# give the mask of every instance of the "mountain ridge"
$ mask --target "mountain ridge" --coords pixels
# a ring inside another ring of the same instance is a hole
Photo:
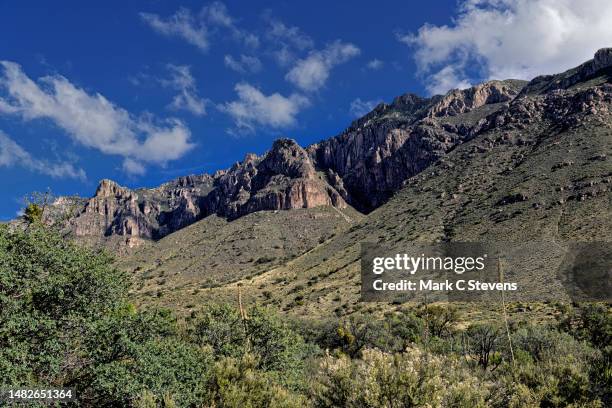
[[[609,71],[612,64],[612,49],[601,49],[593,59],[565,73],[538,77],[529,82],[516,80],[489,81],[464,90],[451,90],[447,94],[425,98],[409,93],[396,97],[391,104],[380,104],[363,117],[356,120],[341,134],[303,148],[292,139],[278,139],[268,152],[260,156],[249,154],[230,168],[216,173],[181,177],[151,189],[127,189],[110,180],[101,181],[94,196],[86,201],[68,221],[68,229],[76,236],[103,240],[109,237],[120,237],[130,246],[138,246],[143,238],[157,240],[212,214],[232,220],[257,211],[333,206],[340,209],[351,206],[366,214],[384,204],[405,185],[406,181],[438,161],[455,148],[477,136],[498,127],[521,128],[536,120],[556,120],[562,124],[577,118],[567,113],[595,107],[609,97]],[[561,91],[587,82],[584,90],[568,96]],[[600,78],[598,84],[588,82],[591,78]],[[522,143],[520,137],[512,143]]]
[[[366,216],[325,235],[312,249],[292,259],[257,269],[247,265],[240,265],[240,280],[229,282],[210,268],[190,282],[184,279],[192,270],[188,259],[176,258],[145,263],[145,272],[135,272],[135,278],[143,286],[134,293],[140,304],[161,304],[188,312],[191,305],[214,301],[233,301],[239,288],[245,302],[271,305],[293,315],[313,316],[346,315],[370,306],[359,302],[360,268],[360,242],[382,243],[400,253],[406,242],[504,242],[515,243],[542,242],[609,242],[612,228],[612,168],[609,163],[612,152],[612,85],[607,72],[600,70],[596,77],[585,77],[585,82],[572,83],[565,88],[526,93],[507,102],[482,106],[474,110],[442,118],[438,126],[469,129],[465,139],[425,169],[408,178],[391,198]],[[546,294],[555,271],[543,268],[537,274],[519,277],[527,286]],[[160,285],[148,278],[161,272],[177,274]],[[256,244],[241,240],[253,257],[263,253]],[[196,252],[199,244],[188,240],[180,245]],[[207,287],[198,286],[203,277],[209,283]],[[551,84],[560,77],[550,76]],[[132,260],[131,266],[142,264]],[[392,305],[376,305],[383,309]]]

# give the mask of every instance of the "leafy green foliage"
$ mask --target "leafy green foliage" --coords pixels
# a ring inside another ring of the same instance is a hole
[[[93,379],[89,389],[90,403],[99,406],[108,401],[112,401],[115,406],[121,405],[129,406],[131,398],[147,390],[158,396],[170,398],[181,406],[192,406],[207,399],[208,394],[205,382],[213,365],[213,357],[210,349],[199,347],[170,337],[157,340],[150,340],[140,344],[134,344],[127,352],[125,358],[98,365],[92,370],[91,375]]]
[[[456,312],[452,307],[433,305],[404,308],[376,316],[364,313],[322,322],[295,321],[291,325],[270,309],[256,306],[242,311],[231,305],[207,305],[186,324],[167,309],[137,310],[128,300],[129,277],[113,268],[109,256],[76,246],[37,222],[22,230],[0,226],[0,386],[43,384],[50,387],[76,387],[82,407],[139,407],[349,407],[525,407],[600,407],[610,405],[612,384],[610,310],[604,305],[584,305],[563,310],[558,327],[539,325],[512,326],[513,359],[510,355],[506,332],[496,325],[474,323],[464,330],[458,329]]]
[[[31,203],[32,204],[28,204],[24,211],[24,219],[29,223],[41,222],[42,220],[43,213],[43,209],[40,205]]]
[[[125,274],[111,268],[107,257],[78,247],[56,234],[36,225],[32,225],[27,232],[19,231],[10,232],[7,226],[0,226],[0,379],[4,384],[25,385],[38,380],[50,385],[61,384],[70,380],[72,373],[87,364],[87,359],[81,352],[82,333],[96,321],[123,304],[127,290],[128,281]]]
[[[195,342],[202,345],[206,344],[212,347],[216,355],[227,357],[241,358],[250,353],[258,356],[256,369],[268,372],[274,372],[280,382],[293,387],[299,386],[300,378],[304,360],[310,349],[306,345],[301,337],[296,333],[275,314],[266,308],[255,307],[247,311],[247,316],[243,320],[238,310],[227,305],[205,307],[201,317],[197,318],[191,331],[191,336]]]
[[[255,356],[251,354],[245,354],[240,359],[230,358],[224,358],[217,363],[209,386],[211,395],[210,400],[211,405],[221,408],[262,407],[294,408],[303,407],[306,402],[304,397],[280,386],[269,373],[258,371],[257,367],[260,365]]]
[[[345,355],[338,358],[327,357],[321,362],[320,373],[312,387],[312,398],[316,407],[406,407],[429,406],[479,407],[485,406],[485,398],[487,394],[487,384],[481,384],[478,378],[470,373],[467,367],[458,359],[431,355],[418,349],[410,349],[400,354],[389,354],[369,349],[364,351],[362,360],[352,360]]]

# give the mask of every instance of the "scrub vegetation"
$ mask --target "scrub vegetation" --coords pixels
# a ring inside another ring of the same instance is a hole
[[[180,318],[168,309],[138,309],[129,301],[130,276],[113,267],[108,255],[80,247],[35,221],[24,229],[0,225],[0,381],[2,387],[40,384],[46,387],[77,389],[78,406],[105,407],[513,407],[597,407],[610,406],[612,385],[612,317],[609,305],[595,304],[556,305],[556,318],[543,323],[511,321],[509,331],[496,323],[469,322],[451,305],[405,305],[378,315],[361,312],[339,317],[310,319],[284,316],[275,309],[258,305],[224,304],[198,305],[187,318]]]

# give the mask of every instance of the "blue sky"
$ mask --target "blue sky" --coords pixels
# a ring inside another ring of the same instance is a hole
[[[556,72],[588,59],[596,48],[612,45],[610,5],[604,1],[489,0],[408,2],[404,1],[272,1],[178,2],[150,1],[94,2],[70,1],[50,2],[25,0],[17,2],[0,2],[0,126],[0,219],[13,218],[21,206],[21,198],[29,192],[50,188],[57,195],[76,194],[90,197],[100,179],[110,178],[130,187],[154,186],[181,175],[208,172],[226,168],[249,152],[264,153],[276,137],[289,136],[306,145],[337,134],[379,101],[388,101],[406,91],[427,95],[497,77],[532,77],[537,73]]]

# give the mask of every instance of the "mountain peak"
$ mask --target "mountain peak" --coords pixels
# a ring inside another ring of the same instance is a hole
[[[129,189],[121,186],[113,180],[107,179],[102,179],[99,183],[95,193],[95,197],[105,197],[122,195],[129,192]]]
[[[553,75],[544,75],[536,77],[525,86],[521,92],[521,96],[531,94],[542,94],[559,89],[568,89],[583,83],[589,82],[588,86],[609,82],[612,77],[612,48],[603,48],[594,53],[594,58],[576,67],[559,74]],[[599,79],[593,83],[593,79]]]
[[[488,104],[507,102],[516,97],[527,81],[507,80],[503,81],[497,80],[491,80],[466,89],[455,89],[450,91],[444,96],[428,110],[430,117],[451,116],[467,112]]]
[[[612,66],[612,48],[603,48],[598,50],[595,54],[593,61],[593,67],[597,70],[603,69]]]
[[[280,174],[295,178],[308,178],[313,176],[315,172],[314,167],[307,153],[295,140],[286,138],[276,140],[273,144],[272,148],[266,155],[262,162],[262,170],[267,170],[274,174]]]

